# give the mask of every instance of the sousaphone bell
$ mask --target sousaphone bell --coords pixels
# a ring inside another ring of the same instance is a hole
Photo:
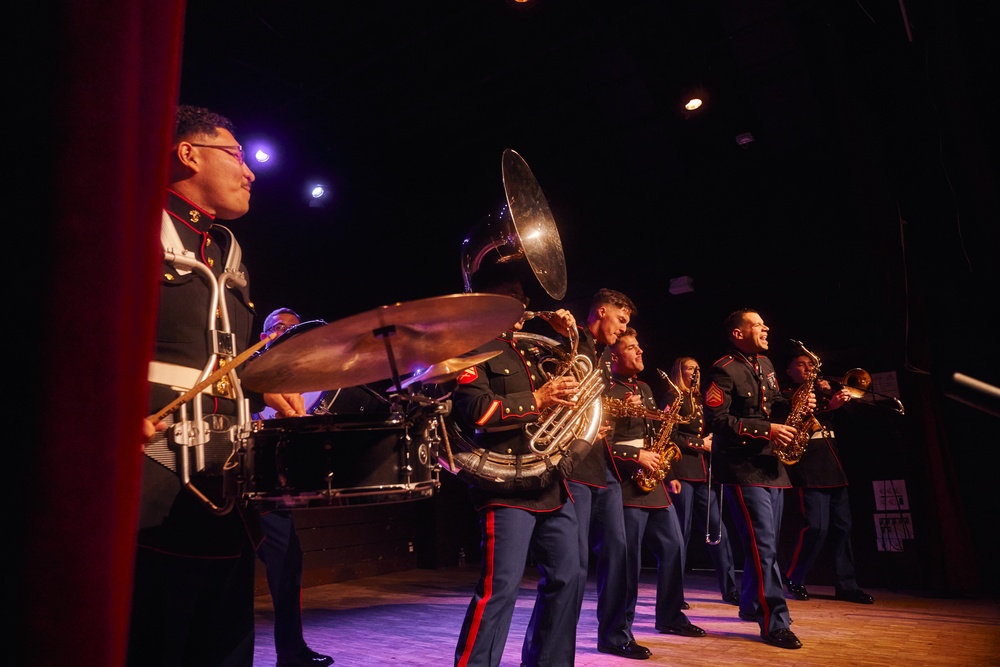
[[[563,300],[567,287],[566,266],[560,236],[546,199],[528,165],[514,149],[506,149],[502,156],[502,175],[506,199],[497,213],[487,217],[476,226],[463,241],[461,253],[461,267],[466,292],[472,292],[473,277],[479,270],[501,268],[509,264],[512,270],[519,261],[526,260],[543,289],[555,300]]]

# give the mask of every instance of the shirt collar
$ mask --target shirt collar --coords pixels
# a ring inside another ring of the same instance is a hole
[[[171,217],[183,223],[192,229],[200,233],[206,233],[214,221],[214,217],[203,209],[172,190],[167,189],[167,197],[166,210]]]

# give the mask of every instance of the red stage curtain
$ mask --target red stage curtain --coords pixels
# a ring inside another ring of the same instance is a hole
[[[32,107],[28,124],[11,128],[42,145],[52,142],[41,168],[19,169],[26,182],[40,179],[41,196],[30,219],[28,253],[19,259],[32,273],[18,288],[33,304],[30,340],[14,354],[32,370],[23,387],[39,410],[12,469],[18,503],[13,550],[16,561],[15,645],[16,664],[124,665],[130,603],[141,464],[140,418],[147,410],[146,368],[151,355],[156,316],[159,257],[159,225],[178,90],[185,0],[78,2],[62,0],[25,10],[32,44],[15,56],[11,66],[31,71],[31,89],[42,92],[23,96],[19,103]],[[10,103],[20,97],[8,88]]]

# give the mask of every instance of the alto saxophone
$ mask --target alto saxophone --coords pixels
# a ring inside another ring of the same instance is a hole
[[[661,372],[662,376],[669,382],[676,392],[677,396],[668,409],[662,412],[662,422],[648,449],[659,457],[659,464],[656,470],[648,471],[641,466],[633,475],[632,479],[643,492],[649,493],[662,483],[674,463],[682,458],[682,454],[678,446],[670,439],[675,425],[683,422],[680,415],[685,393],[681,391]]]
[[[794,393],[791,400],[792,404],[791,412],[785,421],[785,425],[793,427],[797,430],[795,437],[788,445],[781,446],[776,444],[772,447],[775,455],[783,464],[790,465],[798,463],[804,453],[813,433],[820,430],[822,426],[808,407],[809,395],[814,391],[814,387],[821,365],[821,360],[813,353],[803,346],[800,341],[791,341],[802,349],[803,353],[810,357],[814,365],[813,369],[807,374],[804,382]]]

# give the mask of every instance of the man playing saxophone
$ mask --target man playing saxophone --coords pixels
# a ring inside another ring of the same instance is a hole
[[[614,418],[608,465],[620,482],[626,535],[626,618],[630,629],[635,619],[643,545],[648,545],[657,562],[657,578],[655,612],[655,627],[659,632],[690,637],[706,636],[703,629],[691,623],[682,610],[684,602],[683,577],[683,537],[680,524],[666,488],[668,483],[673,493],[680,491],[680,484],[673,475],[671,453],[680,453],[670,440],[676,422],[642,417],[621,416]],[[612,379],[605,395],[654,414],[658,413],[652,389],[636,376],[645,368],[635,328],[629,327],[611,347]],[[667,418],[669,411],[660,414]]]
[[[699,363],[689,355],[676,358],[669,373],[671,387],[661,399],[661,410],[681,399],[681,418],[672,436],[682,455],[673,469],[682,489],[673,498],[684,537],[685,573],[692,533],[697,533],[696,526],[705,528],[704,540],[697,538],[694,543],[704,542],[715,569],[722,601],[735,606],[739,604],[739,595],[732,552],[727,529],[722,516],[722,502],[719,485],[711,478],[712,457],[711,450],[712,433],[706,432],[703,411]]]
[[[835,392],[827,380],[820,378],[815,380],[819,406],[815,415],[822,427],[812,435],[810,442],[797,464],[788,467],[788,473],[794,489],[789,492],[799,504],[805,524],[799,533],[791,560],[786,570],[788,592],[798,600],[808,600],[809,596],[804,580],[829,539],[833,553],[835,598],[861,604],[873,604],[874,598],[858,588],[851,540],[852,520],[847,477],[843,468],[834,429],[841,407],[851,400],[851,392],[844,386]],[[790,395],[796,391],[815,370],[815,361],[807,354],[799,354],[792,357],[785,371],[793,384],[784,391]]]
[[[791,620],[785,599],[782,578],[777,559],[777,552],[785,489],[792,487],[784,465],[774,454],[773,448],[786,446],[794,440],[797,430],[783,423],[773,411],[789,403],[781,394],[773,364],[763,353],[768,350],[768,329],[759,313],[751,309],[741,309],[730,314],[723,324],[729,347],[728,353],[717,360],[706,372],[704,400],[706,422],[713,433],[713,470],[717,480],[725,486],[725,493],[734,523],[742,539],[745,561],[741,586],[740,617],[759,622],[761,639],[770,644],[785,649],[798,649],[803,645],[790,629]],[[808,398],[809,409],[815,409],[815,395]]]

